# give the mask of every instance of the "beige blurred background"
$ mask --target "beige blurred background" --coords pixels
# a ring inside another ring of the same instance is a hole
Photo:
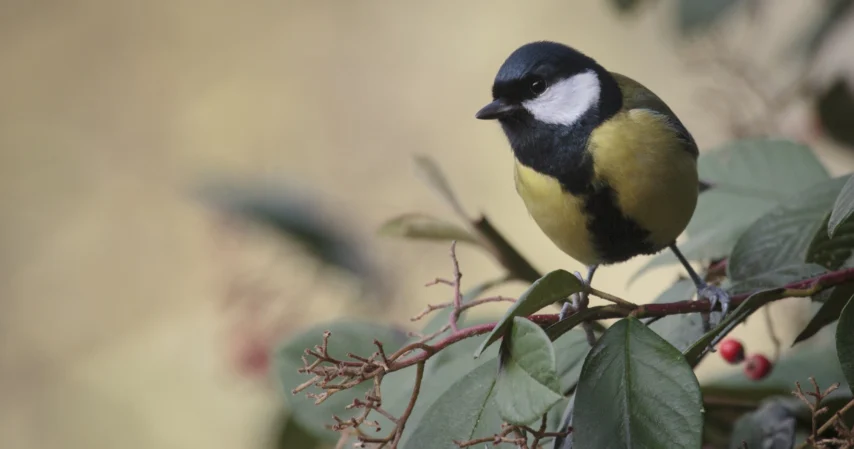
[[[109,447],[187,449],[263,448],[281,399],[271,388],[236,372],[230,334],[235,318],[221,305],[233,280],[257,267],[258,243],[225,242],[215,216],[191,197],[189,188],[211,176],[282,177],[320,193],[326,209],[352,222],[352,232],[365,242],[392,285],[395,299],[383,319],[403,321],[430,302],[445,301],[448,291],[422,288],[427,280],[450,273],[446,245],[374,239],[373,230],[391,215],[415,210],[451,216],[413,174],[412,154],[427,153],[440,163],[469,211],[484,212],[542,270],[580,267],[552,247],[527,216],[512,187],[510,154],[497,125],[475,121],[473,114],[489,97],[490,82],[507,53],[526,41],[551,38],[579,47],[610,69],[631,75],[661,95],[684,120],[705,150],[729,138],[726,128],[693,93],[714,79],[687,70],[665,7],[632,21],[618,18],[604,1],[547,0],[531,3],[506,0],[313,2],[303,1],[0,1],[0,419],[0,447],[20,449]],[[286,329],[292,333],[317,322],[352,313],[339,285],[320,289],[307,301],[299,269],[267,272],[289,314]],[[656,271],[628,287],[625,280],[645,259],[599,272],[597,282],[641,302],[654,298],[679,271],[675,268]],[[779,1],[764,37],[785,36],[803,12],[805,1]],[[459,252],[466,283],[495,276],[499,269],[480,253],[467,249]],[[822,141],[816,146],[835,174],[850,170],[851,155]],[[785,129],[796,139],[809,128],[795,114]],[[757,54],[765,55],[764,40],[755,40]],[[762,334],[761,319],[750,324]]]

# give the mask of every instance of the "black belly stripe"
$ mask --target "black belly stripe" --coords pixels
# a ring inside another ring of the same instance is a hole
[[[622,213],[618,207],[616,193],[608,184],[599,184],[594,190],[585,196],[584,206],[588,216],[588,229],[593,240],[593,247],[606,264],[622,262],[639,255],[652,254],[658,251],[648,240],[650,233],[636,222]]]

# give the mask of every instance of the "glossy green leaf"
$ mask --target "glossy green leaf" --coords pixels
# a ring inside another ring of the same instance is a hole
[[[574,313],[563,320],[555,323],[546,328],[546,332],[550,339],[555,340],[565,333],[568,332],[586,320],[597,315],[597,314],[608,306],[595,306],[586,308],[579,312]]]
[[[455,447],[453,441],[463,441],[490,436],[500,431],[501,419],[494,404],[495,386],[497,370],[494,358],[489,360],[493,363],[481,363],[468,373],[456,379],[442,379],[447,387],[436,395],[434,400],[427,405],[418,419],[411,420],[407,427],[413,430],[403,440],[402,448],[410,449]],[[430,397],[423,393],[425,399]]]
[[[619,320],[607,330],[587,356],[580,376],[573,415],[574,444],[582,448],[699,448],[702,442],[703,408],[699,382],[679,351],[634,317]]]
[[[817,232],[811,242],[807,252],[806,259],[809,262],[818,264],[830,270],[837,270],[843,267],[851,264],[852,255],[854,255],[854,220],[849,218],[835,227],[834,237],[830,238],[824,230],[828,229],[831,212],[826,213],[819,232]]]
[[[685,240],[678,245],[687,259],[693,261],[708,260],[728,256],[741,234],[758,218],[787,201],[791,196],[829,178],[827,171],[809,147],[786,140],[758,138],[752,138],[730,142],[700,155],[698,163],[700,178],[712,184],[712,188],[700,195],[695,212],[685,232]],[[656,267],[679,263],[670,251],[663,251],[651,259],[631,277],[630,281]]]
[[[722,18],[726,12],[739,3],[739,0],[679,0],[678,5],[678,11],[679,27],[682,32],[691,32],[703,30]]]
[[[467,216],[459,201],[451,188],[449,183],[436,162],[430,157],[423,155],[418,155],[414,157],[418,175],[421,176],[424,180],[433,190],[442,199],[452,208],[459,217],[464,218],[468,220]]]
[[[334,414],[346,420],[360,411],[344,409],[357,397],[362,398],[370,386],[370,382],[361,384],[349,390],[334,394],[321,404],[315,406],[315,400],[305,396],[307,392],[320,393],[319,389],[312,387],[295,395],[290,393],[293,389],[311,378],[297,371],[304,366],[302,359],[305,349],[313,348],[321,343],[323,332],[327,330],[331,332],[328,349],[331,356],[343,360],[348,359],[347,354],[351,353],[367,357],[377,351],[373,343],[374,339],[381,341],[386,351],[390,353],[400,348],[408,338],[404,332],[372,323],[345,321],[340,321],[320,325],[293,337],[283,343],[276,352],[274,360],[275,372],[293,419],[307,431],[328,441],[337,441],[337,434],[325,427],[331,420]]]
[[[425,240],[450,241],[454,240],[477,245],[481,244],[477,238],[469,231],[455,224],[445,222],[425,214],[413,213],[407,213],[391,219],[383,224],[378,231],[378,234],[383,236]]]
[[[779,207],[759,218],[738,240],[730,256],[728,263],[728,273],[733,282],[737,282],[790,265],[798,264],[806,260],[809,247],[819,229],[823,234],[822,220],[830,209],[847,179],[835,178],[809,188],[795,195]]]
[[[726,289],[730,294],[734,295],[779,287],[819,276],[827,272],[823,266],[812,263],[797,263],[772,270],[739,282]]]
[[[841,367],[850,388],[854,390],[854,300],[849,300],[847,305],[844,308],[839,321],[836,332],[836,345],[837,353]]]
[[[574,330],[564,334],[558,339],[553,341],[553,345],[556,353],[556,370],[560,383],[560,392],[564,393],[570,391],[575,388],[583,363],[584,359],[591,348],[587,340],[585,332],[581,330]]]
[[[845,184],[835,201],[832,212],[828,221],[827,227],[828,237],[833,238],[836,230],[839,225],[847,221],[854,211],[854,175],[849,175]]]
[[[854,284],[836,286],[829,298],[822,304],[820,308],[814,315],[810,321],[794,340],[793,345],[810,338],[826,326],[831,324],[839,320],[844,307],[854,295]]]
[[[741,323],[762,306],[766,304],[770,301],[777,298],[783,289],[772,289],[758,292],[749,297],[734,310],[728,313],[726,317],[714,328],[705,334],[683,352],[688,363],[693,367],[697,365],[708,352],[711,344],[719,341],[732,331],[737,325]]]
[[[560,383],[556,370],[556,358],[554,348],[546,333],[536,324],[524,318],[516,317],[501,346],[501,363],[496,384],[495,402],[500,416],[508,423],[519,425],[528,425],[539,419],[564,397],[560,393]]]
[[[680,351],[684,350],[700,338],[704,333],[702,319],[700,313],[683,314],[664,317],[649,324],[650,328]],[[659,295],[653,302],[661,304],[687,300],[691,299],[697,289],[690,280],[683,279],[677,282]]]
[[[584,285],[575,275],[564,270],[560,269],[549,273],[533,283],[506,312],[475,354],[476,358],[484,350],[502,336],[507,330],[514,317],[527,316],[536,312],[546,307],[583,290]]]

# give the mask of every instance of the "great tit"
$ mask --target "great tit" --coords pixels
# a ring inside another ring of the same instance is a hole
[[[492,86],[492,101],[477,112],[476,119],[499,121],[513,151],[515,186],[533,220],[558,248],[587,267],[585,283],[588,288],[597,267],[626,261],[638,255],[651,255],[670,248],[689,274],[698,291],[698,296],[710,300],[713,310],[719,303],[723,316],[728,312],[729,296],[720,288],[706,283],[694,270],[674,243],[687,226],[695,210],[700,189],[697,167],[698,147],[691,134],[666,104],[650,90],[626,76],[608,71],[587,55],[560,43],[541,41],[523,45],[510,54],[498,71]],[[587,307],[587,294],[585,290],[576,308]],[[565,318],[567,302],[560,316]]]

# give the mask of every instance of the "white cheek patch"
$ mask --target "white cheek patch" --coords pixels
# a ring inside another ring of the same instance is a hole
[[[598,103],[601,91],[600,81],[594,71],[590,70],[560,81],[548,87],[548,89],[536,98],[524,101],[522,105],[527,110],[538,120],[544,123],[569,126],[575,124],[584,114]]]

